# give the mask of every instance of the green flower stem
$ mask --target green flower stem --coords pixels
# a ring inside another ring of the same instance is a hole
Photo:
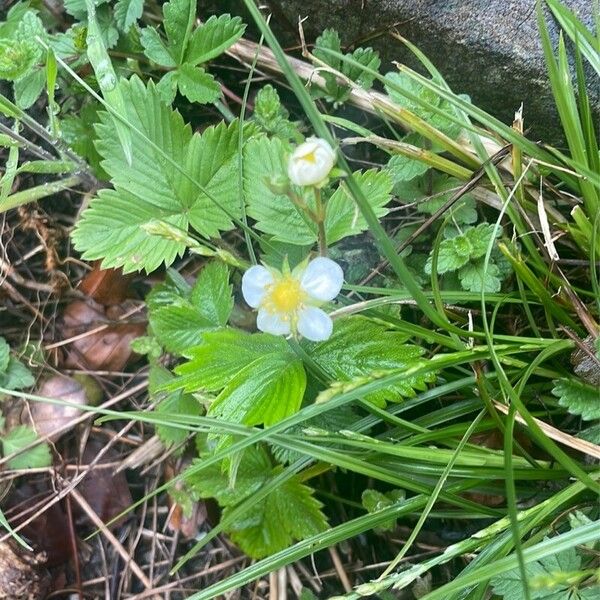
[[[319,254],[322,256],[327,256],[327,246],[325,226],[325,205],[323,202],[320,188],[314,186],[314,190],[316,209],[315,213],[316,219],[316,223],[318,231],[318,238]]]

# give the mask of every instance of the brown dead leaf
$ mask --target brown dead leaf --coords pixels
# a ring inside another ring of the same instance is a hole
[[[74,301],[67,306],[63,315],[63,338],[67,340],[74,338],[68,345],[64,366],[71,368],[83,368],[93,370],[120,371],[124,368],[132,357],[130,342],[134,339],[144,334],[146,326],[144,322],[130,322],[117,320],[126,313],[126,307],[121,305],[111,306],[106,309],[92,299],[88,301]]]
[[[100,261],[95,261],[93,270],[88,273],[81,281],[78,288],[84,294],[98,303],[106,306],[120,304],[128,298],[132,297],[130,293],[129,288],[133,275],[123,275],[122,269],[104,269],[100,268]]]
[[[58,405],[41,402],[33,402],[30,408],[30,416],[31,422],[26,424],[31,424],[40,436],[48,435],[51,442],[56,442],[63,433],[53,434],[81,414],[81,410],[73,406]],[[84,405],[88,403],[85,390],[79,382],[72,378],[64,376],[53,376],[46,380],[40,387],[37,393],[40,396],[57,399],[76,404]]]
[[[102,458],[97,468],[93,469],[82,481],[77,489],[99,518],[106,524],[128,508],[133,502],[128,483],[123,472],[115,473],[115,467],[102,468],[103,464],[117,462],[121,456],[111,447]],[[103,447],[103,443],[98,438],[90,438],[83,453],[82,464],[89,464],[94,460]],[[117,527],[127,520],[126,515],[109,526]],[[74,504],[74,511],[77,516],[77,521],[80,522],[83,516]]]

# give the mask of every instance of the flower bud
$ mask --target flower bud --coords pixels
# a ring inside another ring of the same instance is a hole
[[[290,157],[288,165],[288,175],[292,183],[301,186],[314,186],[320,184],[327,178],[335,163],[336,159],[335,152],[328,142],[324,139],[312,137],[302,144],[297,147]]]

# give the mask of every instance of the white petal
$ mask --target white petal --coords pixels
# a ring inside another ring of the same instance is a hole
[[[321,301],[327,301],[331,300],[337,296],[342,288],[344,275],[342,269],[337,263],[330,259],[325,257],[317,257],[309,263],[301,279],[301,287],[314,299]]]
[[[335,163],[336,159],[335,152],[326,140],[318,138],[309,138],[307,141],[297,147],[289,159],[288,168],[288,176],[293,183],[300,186],[306,186],[315,185],[325,180]]]
[[[274,282],[273,277],[269,271],[264,267],[256,264],[245,272],[242,279],[242,294],[247,304],[253,308],[257,308],[261,302],[265,294],[265,287]]]
[[[307,339],[313,341],[322,341],[326,340],[331,336],[333,328],[333,323],[330,317],[324,311],[319,308],[310,306],[300,311],[298,321],[298,332]]]
[[[291,331],[289,320],[283,320],[278,313],[274,313],[259,309],[257,319],[257,328],[263,332],[275,335],[288,335]]]

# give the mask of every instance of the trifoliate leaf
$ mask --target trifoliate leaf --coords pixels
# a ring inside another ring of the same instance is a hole
[[[254,558],[261,558],[286,548],[294,542],[319,533],[327,528],[327,522],[321,510],[322,504],[314,498],[312,489],[302,483],[295,474],[280,485],[262,500],[253,506],[249,512],[234,519],[227,528],[230,537],[245,553]],[[245,451],[238,469],[234,485],[230,487],[228,477],[217,464],[188,477],[186,481],[196,495],[202,498],[215,497],[224,508],[223,519],[227,518],[234,507],[269,483],[283,471],[281,467],[272,467],[265,452],[257,447]]]
[[[363,88],[368,89],[372,86],[375,76],[359,66],[356,66],[333,55],[329,51],[341,54],[341,43],[338,33],[332,29],[326,29],[316,40],[314,52],[315,57],[322,61],[335,70],[340,72]],[[337,75],[322,70],[321,74],[325,80],[325,96],[329,101],[340,103],[348,99],[351,87],[338,81]],[[378,53],[371,48],[358,48],[352,53],[346,55],[364,67],[376,72],[379,68],[381,62]]]
[[[178,88],[182,95],[192,102],[197,102],[203,104],[214,102],[220,97],[221,91],[219,85],[213,76],[201,68],[192,66],[191,64],[185,63],[179,67],[177,71],[178,75],[177,80]]]
[[[144,0],[118,0],[115,5],[114,10],[114,16],[118,27],[124,32],[128,32],[132,25],[142,16],[143,12]]]
[[[28,450],[8,461],[7,466],[11,469],[41,468],[49,466],[52,462],[52,459],[49,447],[47,443],[42,443]],[[14,428],[2,437],[2,443],[3,455],[7,456],[27,446],[36,440],[38,437],[34,430],[26,426],[19,426]]]
[[[325,225],[327,242],[334,243],[345,237],[355,235],[369,228],[358,207],[344,186],[342,184],[333,194],[327,202]],[[385,207],[392,199],[391,192],[393,184],[387,172],[373,169],[365,172],[354,173],[354,178],[379,219],[389,213]]]
[[[210,17],[206,22],[195,30],[191,36],[188,48],[185,57],[185,61],[193,65],[207,62],[220,55],[238,40],[243,34],[246,27],[239,17],[232,17],[228,14],[223,14],[218,17],[214,16]]]
[[[585,420],[592,420],[600,418],[600,391],[597,387],[591,386],[577,380],[562,378],[554,381],[554,387],[552,390],[552,394],[559,399],[559,404],[566,409],[572,414],[578,415]]]
[[[200,414],[201,410],[200,403],[191,395],[186,393],[181,390],[177,390],[172,392],[167,393],[165,397],[161,399],[155,409],[155,413],[159,415],[164,414],[171,414],[191,416],[196,416]],[[163,443],[168,446],[180,444],[184,442],[189,434],[189,431],[184,428],[169,426],[167,421],[163,424],[155,424],[156,433]],[[158,366],[153,366],[150,370],[148,386],[150,395],[152,398],[157,394],[160,387],[173,379],[173,376],[168,370]]]
[[[175,67],[177,64],[162,40],[157,30],[151,27],[145,27],[140,34],[140,41],[144,49],[144,54],[152,61],[162,66],[169,67]]]
[[[398,332],[388,330],[382,325],[363,317],[355,316],[335,321],[333,334],[329,340],[316,344],[306,344],[307,351],[315,362],[334,379],[345,382],[368,376],[375,372],[404,370],[420,363],[423,350],[417,346],[406,344],[406,336]],[[425,390],[428,383],[436,377],[432,374],[425,374],[407,378],[382,390],[367,395],[366,399],[380,406],[385,406],[386,402],[398,402],[404,397],[414,397],[417,390]]]
[[[494,593],[508,600],[523,600],[527,597],[523,588],[524,584],[529,586],[529,597],[533,600],[539,599],[550,600],[567,600],[569,584],[563,581],[551,587],[531,585],[538,578],[551,581],[553,575],[563,572],[570,572],[579,570],[581,566],[581,559],[573,547],[563,551],[547,557],[542,560],[526,563],[525,567],[527,581],[523,583],[519,568],[510,571],[492,579],[491,583]]]
[[[490,260],[486,268],[484,259],[483,258],[470,262],[458,270],[458,275],[462,288],[468,291],[475,292],[479,292],[483,291],[491,293],[499,292],[501,288],[501,281],[499,277],[499,270],[496,264]]]
[[[299,409],[306,385],[306,377],[302,363],[283,339],[266,334],[247,334],[234,330],[222,330],[203,334],[203,344],[189,350],[190,361],[176,368],[176,373],[181,376],[174,384],[189,391],[222,391],[211,406],[210,413],[228,420],[248,425],[270,425],[294,413]]]
[[[138,77],[119,83],[125,102],[128,121],[138,130],[132,137],[132,160],[130,165],[123,151],[113,122],[105,112],[101,116],[101,124],[97,126],[98,138],[97,147],[103,158],[102,166],[111,177],[115,190],[103,190],[84,213],[73,234],[75,245],[88,258],[103,258],[105,266],[123,266],[127,271],[155,269],[162,261],[168,266],[185,247],[180,238],[167,239],[147,232],[142,228],[155,220],[163,220],[187,232],[189,222],[200,234],[216,237],[220,231],[230,229],[232,224],[229,214],[239,216],[240,210],[237,186],[237,165],[238,123],[207,128],[202,136],[192,133],[179,114],[163,103],[153,83],[145,87]]]
[[[225,325],[233,307],[233,300],[227,267],[221,263],[214,262],[208,264],[200,274],[193,289],[174,281],[175,272],[171,272],[166,282],[155,287],[146,298],[149,309],[149,319],[152,331],[162,345],[170,352],[181,353],[191,347],[201,343],[203,333]]]
[[[164,26],[169,42],[168,47],[177,64],[182,64],[184,61],[184,56],[191,32],[196,14],[196,0],[172,0],[163,5]]]
[[[479,287],[483,284],[485,278],[483,273],[477,276],[476,271],[482,269],[483,261],[475,261],[485,255],[490,244],[494,238],[501,234],[502,229],[487,223],[482,223],[476,227],[467,228],[461,233],[449,238],[443,239],[439,245],[437,271],[440,274],[456,270],[466,265],[470,261],[475,263],[466,270],[464,277],[473,286],[477,287],[478,277],[480,282]],[[426,273],[431,274],[433,249],[425,267]],[[490,268],[489,276],[495,278],[499,273],[498,268],[494,265],[495,269]],[[490,280],[486,285],[496,287],[496,283]]]

